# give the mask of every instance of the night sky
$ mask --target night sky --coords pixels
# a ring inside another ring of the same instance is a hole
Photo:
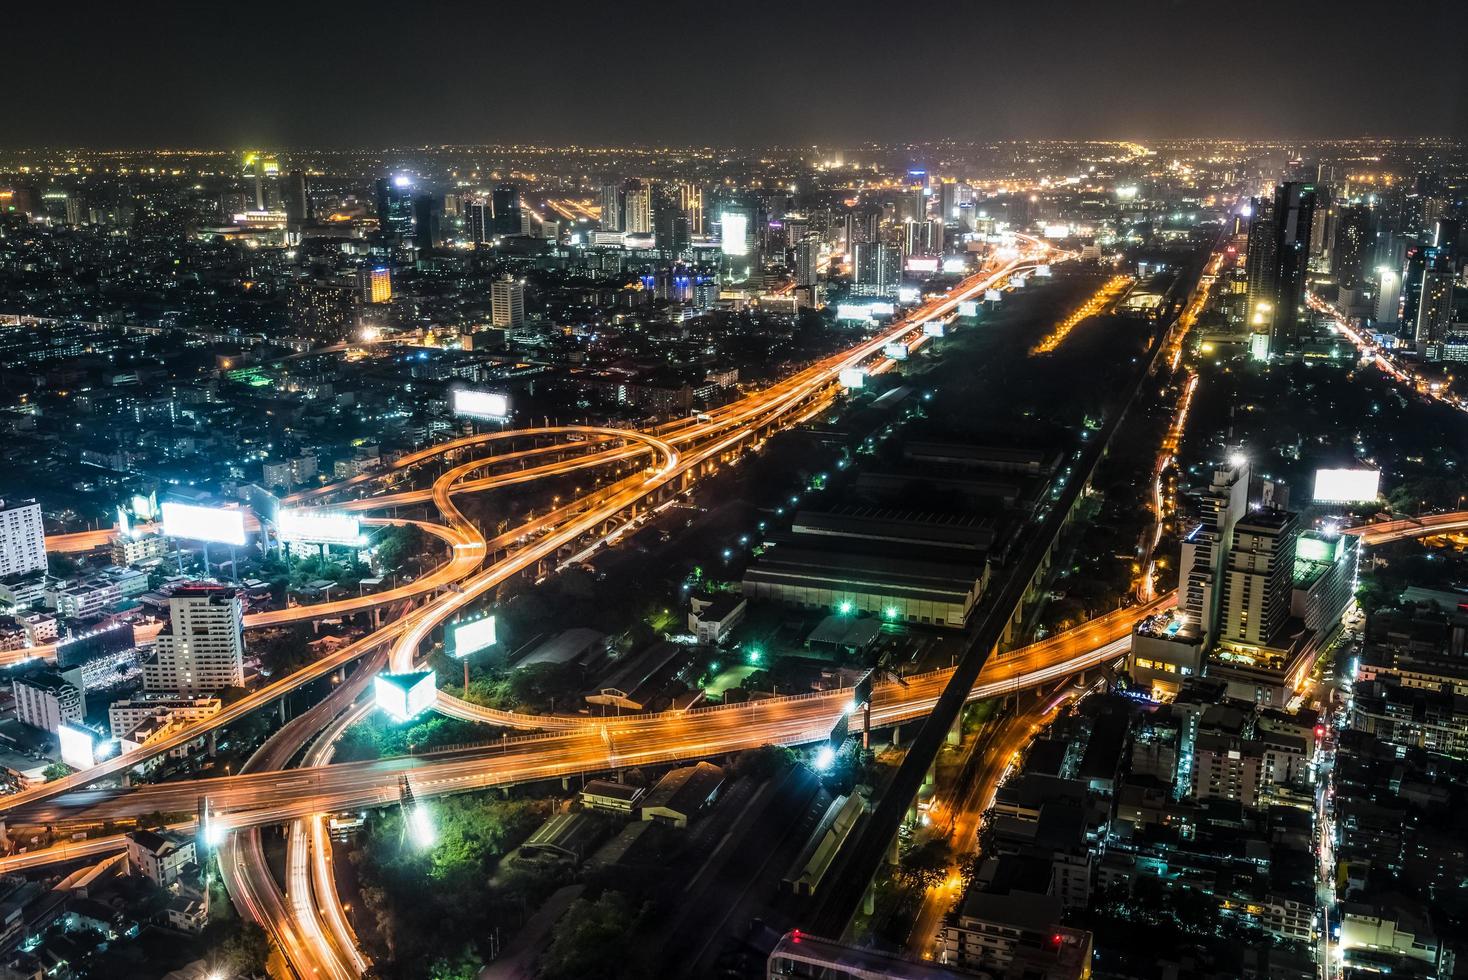
[[[0,146],[359,146],[507,142],[706,145],[842,143],[930,139],[1405,136],[1468,135],[1468,84],[1460,2],[1273,0],[1216,4],[1182,0],[1041,0],[1033,3],[755,2],[658,4],[639,2],[378,2],[270,4],[112,2],[90,6],[23,0],[0,14],[0,72],[7,94],[0,108]]]

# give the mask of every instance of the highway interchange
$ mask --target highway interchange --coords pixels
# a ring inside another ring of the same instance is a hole
[[[765,744],[800,744],[825,738],[837,717],[851,708],[849,692],[835,691],[678,712],[610,718],[525,716],[485,708],[440,692],[435,709],[454,717],[538,731],[469,749],[356,763],[329,763],[336,737],[369,709],[360,694],[378,669],[411,670],[427,638],[507,580],[594,547],[748,445],[829,407],[838,395],[840,371],[863,363],[871,371],[888,367],[880,352],[888,342],[923,343],[922,323],[955,315],[958,305],[1057,255],[1037,240],[1023,239],[949,293],[924,303],[866,341],[709,414],[673,422],[646,433],[586,426],[553,426],[475,434],[404,456],[387,469],[287,497],[286,504],[328,502],[335,508],[368,511],[427,504],[438,510],[440,522],[368,517],[367,524],[414,525],[444,542],[450,559],[417,580],[380,593],[250,615],[247,629],[386,609],[386,624],[290,676],[274,680],[212,717],[166,739],[0,801],[0,813],[12,824],[91,825],[154,813],[193,813],[203,796],[213,813],[207,835],[221,844],[221,869],[236,905],[266,926],[294,972],[301,976],[356,977],[367,967],[335,894],[323,816],[332,811],[396,803],[403,774],[421,798],[545,778],[722,754]],[[365,657],[370,659],[322,702],[280,729],[237,775],[124,788],[87,788],[258,711],[283,695]],[[983,698],[1059,680],[1125,656],[1133,623],[1173,602],[1166,594],[988,661],[969,697]],[[506,533],[487,539],[456,505],[453,497],[573,473],[595,467],[632,471]],[[872,724],[883,725],[919,717],[931,710],[953,672],[943,669],[875,688]],[[1354,529],[1366,544],[1468,528],[1468,511]],[[0,860],[0,870],[16,870],[116,850],[121,839],[101,838]],[[287,823],[287,890],[283,896],[264,861],[258,828]],[[105,546],[112,531],[48,537],[48,550],[85,551]],[[428,489],[393,490],[390,486],[423,465],[450,463]],[[555,440],[494,455],[502,441]],[[375,485],[388,491],[352,500],[342,495]],[[305,745],[299,768],[286,768]]]

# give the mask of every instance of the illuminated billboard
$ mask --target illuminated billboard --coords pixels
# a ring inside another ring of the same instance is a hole
[[[940,265],[939,258],[933,257],[909,256],[905,263],[905,268],[907,272],[928,273],[935,273],[939,271]]]
[[[861,390],[864,386],[867,375],[865,369],[858,367],[844,368],[839,375],[839,381],[842,386],[851,390]]]
[[[1069,225],[1061,223],[1053,223],[1044,225],[1042,233],[1044,237],[1053,239],[1058,238],[1066,238],[1069,234]]]
[[[885,356],[893,360],[902,361],[908,359],[909,351],[906,345],[903,341],[895,341],[887,343],[884,347],[883,352]]]
[[[998,289],[991,289],[986,290],[985,296],[985,300],[991,302],[999,302],[1002,298],[1002,292]]]
[[[930,320],[923,323],[922,328],[924,336],[938,338],[945,336],[945,324],[940,320]]]
[[[977,317],[979,314],[979,307],[977,301],[961,301],[957,307],[957,312],[960,317]]]
[[[942,260],[942,271],[946,274],[950,274],[963,273],[967,268],[967,261],[961,257],[949,257]]]
[[[364,543],[359,520],[355,515],[320,509],[283,509],[278,512],[276,522],[277,532],[281,540],[294,543],[336,545],[351,547],[359,547]]]
[[[463,417],[497,420],[509,418],[508,397],[502,393],[460,388],[452,391],[452,410],[455,415]]]
[[[237,545],[245,545],[244,514],[242,510],[199,506],[166,501],[161,506],[164,534],[172,538]]]
[[[95,750],[96,734],[89,729],[69,722],[60,722],[57,731],[60,747],[61,761],[74,769],[83,770],[93,767],[96,763],[96,754]]]
[[[898,302],[904,304],[913,304],[919,302],[921,298],[921,291],[915,287],[907,287],[905,286],[898,289]]]
[[[414,718],[432,706],[436,699],[436,673],[432,670],[405,673],[380,673],[374,677],[374,704],[396,721],[405,722]]]
[[[744,256],[749,251],[747,238],[749,220],[747,215],[733,212],[723,214],[721,221],[721,250],[723,254],[733,256]]]
[[[1313,498],[1315,502],[1346,503],[1375,501],[1378,497],[1380,472],[1368,469],[1317,469],[1315,476]]]
[[[453,656],[464,657],[496,644],[496,621],[494,616],[487,616],[451,625],[448,650]]]
[[[140,520],[148,521],[155,520],[159,516],[156,501],[156,495],[150,494],[146,496],[140,495],[133,495],[130,500],[133,515]]]
[[[869,305],[865,304],[838,304],[836,311],[837,320],[868,321],[872,318]]]

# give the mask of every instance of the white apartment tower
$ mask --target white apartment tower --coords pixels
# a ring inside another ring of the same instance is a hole
[[[495,327],[505,328],[517,326],[525,322],[524,286],[522,282],[506,276],[491,283],[491,304],[492,322]]]
[[[157,636],[154,655],[143,663],[144,689],[150,692],[174,692],[186,696],[217,692],[229,687],[243,685],[243,604],[238,592],[225,586],[202,583],[180,587],[169,598],[170,621]]]
[[[1183,622],[1182,632],[1188,635],[1202,637],[1207,642],[1216,636],[1221,578],[1225,559],[1232,544],[1235,525],[1246,512],[1250,468],[1246,460],[1236,458],[1216,469],[1209,489],[1200,502],[1199,524],[1184,538],[1181,548],[1179,611]]]
[[[11,505],[0,499],[0,577],[46,568],[47,564],[42,517],[40,505],[33,500]]]

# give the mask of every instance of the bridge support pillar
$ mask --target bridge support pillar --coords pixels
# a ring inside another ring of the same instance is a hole
[[[122,786],[129,789],[132,785],[132,770],[125,770],[122,775]]]
[[[900,724],[892,726],[891,730],[891,746],[895,748],[901,745],[901,739],[902,727]]]
[[[571,776],[563,776],[561,780],[562,792],[569,791],[571,788]]]
[[[875,888],[869,885],[865,892],[863,900],[863,913],[869,916],[875,914]]]
[[[217,757],[218,745],[218,729],[212,729],[208,735],[208,757],[213,758]]]
[[[947,744],[956,746],[960,744],[962,740],[961,715],[955,719],[947,734],[946,738]]]
[[[886,857],[889,864],[895,866],[900,863],[899,837],[895,836],[891,840]]]

